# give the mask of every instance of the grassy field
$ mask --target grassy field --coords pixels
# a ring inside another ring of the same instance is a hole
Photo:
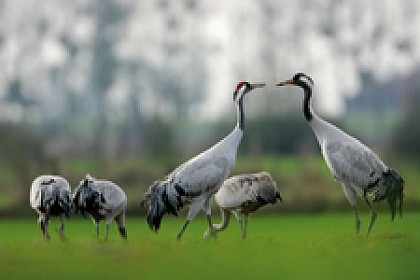
[[[354,231],[354,222],[351,212],[344,214],[291,214],[261,215],[257,213],[250,219],[248,239],[244,240],[240,238],[239,225],[233,220],[229,228],[214,239],[202,239],[206,224],[205,218],[200,217],[193,221],[180,242],[175,240],[176,234],[184,222],[183,218],[164,218],[161,231],[157,234],[150,232],[145,223],[144,218],[129,218],[127,226],[129,241],[125,244],[119,237],[115,225],[112,226],[109,243],[98,242],[95,237],[94,227],[89,220],[71,219],[66,222],[66,233],[68,241],[60,242],[54,229],[58,228],[58,222],[54,220],[51,225],[52,241],[43,241],[35,217],[30,220],[0,220],[0,279],[162,279],[418,279],[420,268],[418,263],[420,248],[420,213],[407,213],[402,220],[398,218],[394,223],[390,223],[388,213],[380,213],[372,233],[367,239],[362,233],[358,237]],[[365,213],[362,217],[362,231],[366,229],[369,217]]]
[[[42,239],[35,213],[28,205],[28,190],[30,182],[18,184],[12,180],[1,185],[0,210],[6,210],[0,220],[0,279],[196,279],[374,279],[418,279],[420,268],[418,264],[420,245],[420,189],[416,186],[420,179],[419,161],[406,159],[392,160],[393,166],[402,173],[406,181],[404,206],[407,211],[403,220],[397,218],[394,223],[390,223],[388,210],[385,201],[374,206],[380,211],[373,231],[367,239],[364,234],[369,220],[365,204],[359,199],[363,233],[357,236],[354,229],[354,219],[340,185],[334,181],[321,156],[289,156],[240,157],[232,174],[265,170],[272,174],[284,198],[284,203],[264,208],[251,218],[247,240],[241,240],[238,222],[234,220],[227,230],[219,234],[217,239],[202,239],[207,224],[202,214],[192,222],[181,241],[177,242],[175,238],[184,221],[186,214],[184,209],[179,218],[165,217],[161,231],[155,235],[148,229],[139,204],[147,187],[155,180],[162,177],[174,168],[173,164],[135,160],[116,163],[110,165],[87,161],[65,162],[57,173],[64,175],[74,188],[87,171],[101,178],[109,178],[120,184],[127,193],[130,213],[127,226],[129,240],[126,244],[120,239],[115,225],[111,226],[110,240],[106,243],[97,241],[93,224],[88,220],[72,218],[66,222],[66,235],[69,241],[61,242],[54,231],[58,226],[58,220],[53,220],[51,226],[52,241],[47,242]]]

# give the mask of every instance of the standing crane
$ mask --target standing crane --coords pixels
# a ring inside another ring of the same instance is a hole
[[[41,175],[34,180],[31,186],[30,197],[30,206],[39,214],[39,222],[44,239],[50,240],[50,236],[48,231],[48,227],[50,216],[59,216],[61,224],[59,231],[60,237],[61,240],[65,240],[64,233],[64,227],[63,214],[68,217],[70,212],[71,205],[70,194],[71,193],[70,186],[66,179],[59,176],[51,175]]]
[[[370,222],[367,231],[368,236],[376,219],[377,215],[367,197],[371,197],[374,202],[385,200],[389,203],[391,219],[393,221],[398,207],[401,218],[402,214],[404,181],[398,172],[387,166],[383,162],[376,154],[357,139],[347,134],[340,129],[324,120],[314,113],[311,106],[312,89],[314,84],[312,79],[308,76],[302,73],[296,73],[292,79],[278,83],[277,86],[295,85],[302,88],[304,92],[303,111],[305,117],[313,131],[320,146],[322,154],[326,163],[335,179],[341,182],[345,194],[353,209],[356,223],[356,232],[359,233],[360,229],[360,221],[356,205],[356,195],[362,197],[366,203],[371,213]]]
[[[276,186],[276,183],[268,172],[263,171],[255,174],[244,174],[231,177],[225,181],[220,189],[215,195],[215,200],[220,209],[222,220],[221,224],[214,224],[212,228],[214,232],[221,231],[227,228],[230,220],[231,212],[239,222],[242,233],[242,238],[246,238],[247,225],[249,216],[259,208],[269,203],[275,204],[277,200],[282,201],[282,198]],[[205,237],[209,236],[210,232],[208,229],[205,234]]]
[[[126,195],[122,189],[114,183],[110,181],[96,179],[87,174],[73,193],[73,204],[75,205],[76,213],[80,211],[85,218],[85,211],[90,215],[95,225],[97,237],[99,240],[99,224],[100,220],[105,220],[106,228],[105,241],[108,241],[108,236],[110,224],[115,220],[118,226],[120,234],[123,239],[127,239],[125,224],[125,213],[127,205],[127,199]]]
[[[234,90],[233,97],[237,111],[237,123],[232,132],[213,146],[181,165],[168,175],[163,180],[154,182],[147,191],[141,205],[148,204],[147,222],[151,230],[158,231],[160,227],[161,221],[165,214],[172,214],[177,216],[177,212],[186,204],[190,205],[186,221],[177,236],[178,241],[180,239],[192,219],[194,219],[202,208],[206,214],[211,235],[212,234],[211,207],[211,196],[217,192],[223,182],[228,176],[235,163],[236,159],[237,150],[243,135],[244,125],[243,99],[245,95],[254,89],[264,87],[266,84],[259,83],[239,82]]]

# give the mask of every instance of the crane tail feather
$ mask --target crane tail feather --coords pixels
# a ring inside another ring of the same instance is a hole
[[[149,188],[145,195],[144,199],[141,203],[143,206],[148,204],[147,222],[151,230],[157,232],[160,228],[161,223],[162,219],[165,214],[171,214],[177,216],[180,209],[183,205],[182,200],[180,196],[179,191],[175,189],[165,181],[155,181]]]
[[[384,174],[386,178],[387,192],[387,201],[390,207],[391,220],[393,221],[395,217],[397,212],[397,207],[400,217],[404,216],[403,215],[403,207],[404,191],[403,193],[404,187],[404,181],[400,174],[393,169],[389,169],[389,171]]]

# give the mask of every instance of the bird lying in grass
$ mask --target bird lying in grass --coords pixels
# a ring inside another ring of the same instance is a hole
[[[61,240],[65,240],[64,233],[64,226],[63,215],[69,217],[69,213],[71,208],[70,192],[71,194],[70,186],[66,179],[59,176],[51,175],[41,175],[34,180],[31,186],[30,197],[30,204],[33,209],[35,209],[39,216],[39,222],[44,239],[50,240],[50,236],[48,231],[48,227],[50,216],[60,216],[61,225],[59,231]]]
[[[113,182],[102,180],[98,180],[88,175],[86,175],[74,192],[73,199],[73,203],[77,212],[80,211],[85,218],[85,212],[90,215],[95,225],[97,237],[99,239],[99,220],[105,220],[106,228],[105,240],[108,240],[109,227],[114,219],[117,223],[120,234],[123,239],[127,239],[125,224],[125,215],[127,204],[127,197],[123,190]]]
[[[282,201],[282,198],[276,186],[276,183],[268,172],[263,171],[255,174],[247,174],[234,176],[227,179],[219,190],[215,195],[215,200],[220,209],[222,220],[221,224],[213,224],[212,229],[216,232],[226,229],[229,223],[231,214],[233,214],[236,218],[239,221],[242,233],[242,238],[246,238],[248,220],[249,216],[259,208],[270,203],[275,204],[277,200]],[[205,237],[209,237],[209,229],[205,233]]]

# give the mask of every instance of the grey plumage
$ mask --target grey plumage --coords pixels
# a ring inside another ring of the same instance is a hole
[[[312,94],[313,80],[309,77],[302,73],[298,73],[291,79],[277,84],[278,86],[293,85],[299,86],[303,89],[305,94],[304,99],[303,112],[310,126],[314,132],[320,146],[322,154],[334,178],[342,183],[343,190],[354,211],[356,223],[356,231],[359,232],[360,228],[360,221],[356,206],[356,194],[364,199],[371,212],[371,219],[368,227],[367,234],[371,231],[377,215],[368,199],[370,196],[374,202],[379,201],[386,200],[390,207],[391,219],[393,221],[398,207],[400,215],[402,215],[404,181],[398,172],[385,165],[381,159],[370,149],[358,140],[342,131],[342,130],[320,118],[314,113],[311,107],[310,101]]]
[[[213,224],[213,230],[217,232],[226,229],[229,223],[231,214],[234,214],[237,220],[239,221],[242,233],[242,237],[245,238],[247,229],[248,219],[251,214],[261,207],[270,203],[275,204],[277,200],[282,201],[282,198],[277,188],[276,183],[268,172],[263,171],[255,174],[244,174],[231,177],[225,181],[220,189],[215,195],[215,200],[220,209],[222,218],[222,224]],[[206,231],[205,236],[209,236],[209,231]]]
[[[109,228],[111,223],[115,220],[122,238],[126,239],[127,237],[125,225],[125,215],[127,204],[127,197],[123,190],[117,185],[111,181],[99,180],[94,178],[89,175],[86,175],[74,192],[73,197],[73,203],[76,209],[76,213],[80,211],[85,218],[87,212],[91,216],[96,228],[97,237],[99,240],[99,222],[105,219],[106,227],[105,241],[108,239]]]
[[[71,205],[70,194],[70,186],[66,179],[59,176],[51,175],[41,175],[34,180],[31,186],[30,197],[30,206],[38,213],[41,230],[45,239],[50,239],[48,228],[49,221],[51,216],[56,216],[60,217],[61,224],[59,232],[61,240],[65,240],[64,233],[64,226],[63,215],[69,217]]]
[[[210,149],[200,154],[177,168],[163,180],[154,182],[146,193],[143,203],[149,203],[149,210],[147,220],[150,228],[155,231],[159,230],[163,215],[170,214],[177,216],[177,212],[187,203],[189,206],[189,212],[186,220],[191,221],[203,207],[209,214],[210,204],[210,198],[218,189],[223,181],[228,175],[235,161],[236,154],[236,150],[221,152],[222,148],[224,151],[226,144],[234,142],[237,147],[241,138],[235,133],[227,137]]]
[[[237,124],[233,131],[215,145],[191,159],[177,168],[162,180],[154,182],[147,191],[141,204],[148,205],[147,221],[150,228],[155,231],[159,230],[162,218],[166,214],[172,214],[176,216],[178,211],[185,205],[189,206],[187,219],[176,238],[180,239],[191,220],[198,214],[201,209],[204,209],[208,220],[209,228],[211,228],[211,195],[217,192],[219,188],[230,172],[236,160],[236,153],[243,134],[244,125],[244,121],[242,105],[242,100],[245,94],[256,88],[263,87],[265,84],[251,84],[247,82],[239,82],[233,94],[237,109]]]

